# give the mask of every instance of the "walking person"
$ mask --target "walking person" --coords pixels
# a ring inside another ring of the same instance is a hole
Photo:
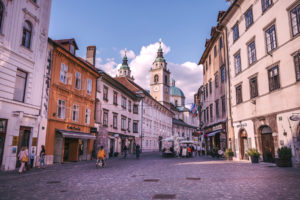
[[[33,168],[35,156],[35,153],[33,149],[30,155],[30,168]]]
[[[42,148],[40,154],[40,160],[39,158],[40,166],[39,167],[45,168],[45,164],[46,166],[45,161],[45,154],[46,156],[45,151],[45,146],[43,145],[40,147]]]
[[[199,157],[201,153],[201,149],[200,145],[197,146],[198,155]]]
[[[128,158],[127,157],[127,153],[128,149],[126,145],[124,145],[123,149],[124,159]]]
[[[136,159],[139,159],[140,155],[140,145],[138,143],[136,146]]]
[[[27,147],[22,147],[20,152],[18,156],[19,160],[21,161],[21,165],[19,169],[19,174],[23,173],[23,171],[26,171],[25,166],[28,161],[28,151]]]

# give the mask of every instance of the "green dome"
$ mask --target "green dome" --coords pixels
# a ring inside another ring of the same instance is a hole
[[[171,86],[170,89],[170,95],[173,96],[185,97],[185,96],[181,89],[178,88],[174,86]]]
[[[165,62],[165,59],[162,57],[157,57],[154,62]]]

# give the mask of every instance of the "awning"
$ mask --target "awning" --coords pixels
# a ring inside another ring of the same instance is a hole
[[[73,131],[69,131],[56,129],[56,131],[62,135],[62,137],[67,138],[85,139],[94,139],[92,140],[96,139],[96,136],[94,136],[88,133]]]
[[[214,131],[206,135],[209,137],[215,136],[216,134],[222,132],[222,130],[216,130],[218,131]]]

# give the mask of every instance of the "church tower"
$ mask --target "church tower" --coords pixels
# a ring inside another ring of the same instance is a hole
[[[153,62],[153,66],[150,71],[151,72],[150,89],[150,95],[162,104],[166,106],[169,106],[170,100],[170,72],[167,68],[167,63],[163,56],[163,53],[161,45],[161,39],[159,42],[159,47],[155,61]]]
[[[126,53],[127,53],[127,51],[125,48],[125,55],[124,55],[122,64],[118,71],[119,73],[119,77],[126,77],[132,80],[134,79],[132,75],[131,77],[131,71],[129,66],[128,65],[128,61]]]

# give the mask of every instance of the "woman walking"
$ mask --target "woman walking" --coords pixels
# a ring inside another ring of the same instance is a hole
[[[18,156],[19,160],[21,161],[21,165],[19,169],[19,174],[23,173],[23,171],[26,171],[25,166],[28,161],[28,151],[27,147],[22,147],[20,152]]]
[[[40,160],[39,158],[40,163],[40,167],[41,167],[45,168],[45,164],[46,166],[45,161],[45,154],[46,156],[45,151],[45,146],[43,145],[40,147],[42,148],[40,154]]]

